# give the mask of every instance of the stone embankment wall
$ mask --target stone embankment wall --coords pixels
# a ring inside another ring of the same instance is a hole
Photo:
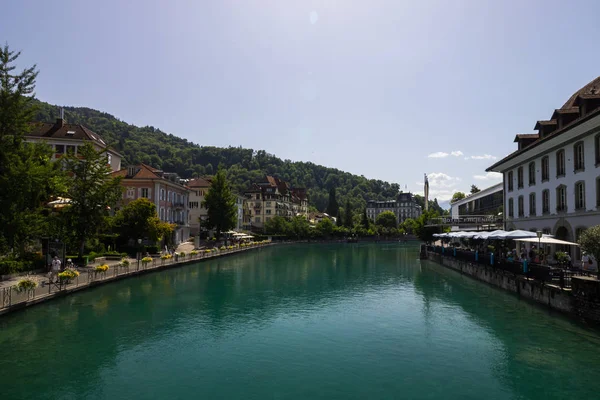
[[[492,285],[517,294],[522,297],[536,302],[565,313],[582,317],[587,320],[600,323],[600,293],[598,281],[587,279],[586,283],[593,287],[597,289],[593,293],[587,286],[584,291],[590,296],[585,298],[574,294],[579,278],[572,279],[573,291],[531,280],[523,276],[515,276],[511,273],[495,269],[490,266],[477,265],[432,253],[428,253],[428,258],[444,266]]]

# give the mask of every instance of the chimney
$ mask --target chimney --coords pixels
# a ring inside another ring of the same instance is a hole
[[[55,125],[55,129],[59,129],[63,127],[64,125],[64,110],[61,106],[60,111],[60,118],[57,118],[56,121]]]

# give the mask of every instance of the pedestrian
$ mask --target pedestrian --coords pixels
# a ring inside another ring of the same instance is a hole
[[[58,273],[60,272],[61,266],[61,262],[58,257],[59,256],[55,256],[52,262],[51,267],[50,282],[51,284],[54,280],[58,280]]]
[[[583,270],[588,270],[590,266],[590,258],[586,252],[584,252],[583,251],[582,256],[581,266]]]
[[[528,256],[529,256],[529,261],[532,262],[534,261],[536,256],[536,252],[535,250],[536,248],[534,244],[530,249]]]
[[[73,265],[72,259],[68,258],[66,263],[65,268],[73,269],[74,267],[74,263]]]

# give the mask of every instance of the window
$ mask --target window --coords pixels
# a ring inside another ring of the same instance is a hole
[[[529,198],[529,216],[535,216],[536,214],[536,194],[534,193],[530,193]]]
[[[528,177],[529,181],[529,186],[535,185],[535,162],[531,162],[529,165]]]
[[[147,188],[141,188],[141,197],[145,198],[149,198],[149,189]]]
[[[509,171],[507,175],[508,187],[508,191],[513,191],[513,171]]]
[[[557,187],[556,192],[557,207],[556,208],[557,212],[565,212],[567,207],[566,200],[566,186],[562,185],[561,185]]]
[[[524,182],[523,175],[523,167],[519,167],[517,170],[518,189],[524,188],[523,187],[523,180]]]
[[[65,146],[63,145],[55,145],[55,153],[58,154],[64,154],[65,150]]]
[[[523,217],[524,215],[524,201],[523,196],[519,196],[518,199],[518,215],[519,217]]]
[[[559,150],[556,154],[556,173],[557,177],[565,176],[565,154],[564,150]]]
[[[112,164],[112,156],[109,152],[107,155],[107,162],[108,164]],[[71,146],[66,146],[69,147]]]
[[[128,187],[127,190],[127,198],[131,199],[135,198],[135,188],[131,187]]]
[[[541,166],[542,172],[542,182],[550,180],[549,179],[549,158],[550,157],[546,156],[542,158],[541,162],[542,168]]]
[[[266,212],[266,214],[271,214],[272,209],[271,211],[271,209],[267,209]]]
[[[160,220],[164,221],[165,219],[165,210],[166,209],[162,208],[160,210]]]
[[[575,172],[582,171],[585,169],[584,166],[584,146],[583,142],[579,142],[574,145],[574,168]]]
[[[596,206],[599,207],[600,207],[600,177],[596,178]]]
[[[510,198],[508,201],[508,209],[509,217],[514,217],[514,202],[513,198]]]
[[[578,210],[584,210],[585,208],[585,185],[583,181],[578,181],[580,182],[575,183],[575,209]]]
[[[600,164],[600,134],[599,134],[595,136],[594,146],[595,148],[595,163],[596,165]]]
[[[261,218],[260,217],[256,217],[255,220],[256,223],[260,223],[261,222]]]
[[[542,192],[542,213],[545,214],[549,213],[550,211],[550,193],[548,189],[547,189]]]
[[[160,200],[165,200],[165,189],[161,189],[160,192]]]

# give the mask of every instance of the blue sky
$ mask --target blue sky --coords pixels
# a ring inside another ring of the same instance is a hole
[[[239,146],[264,149],[285,159],[310,161],[374,178],[396,182],[415,192],[422,192],[422,173],[429,173],[432,195],[448,200],[454,190],[468,190],[472,182],[483,188],[500,180],[483,172],[494,160],[515,150],[513,140],[515,133],[531,133],[537,119],[546,119],[576,90],[600,74],[600,55],[598,49],[600,2],[520,1],[443,1],[359,0],[297,1],[274,0],[162,1],[21,1],[7,1],[0,16],[0,40],[23,52],[20,62],[24,66],[36,62],[40,70],[37,97],[53,104],[86,106],[108,112],[135,125],[151,125],[203,145]]]

